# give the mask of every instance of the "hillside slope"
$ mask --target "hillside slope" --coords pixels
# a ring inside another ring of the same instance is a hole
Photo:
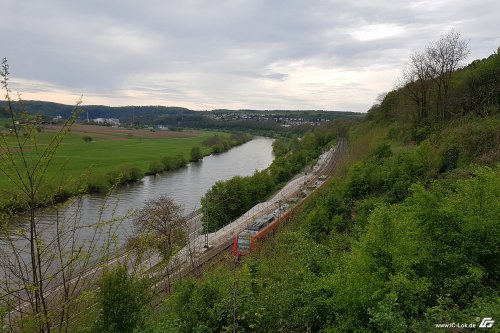
[[[500,203],[500,168],[499,163],[500,131],[498,70],[500,55],[496,53],[486,60],[476,62],[454,73],[448,108],[451,114],[444,119],[435,116],[431,105],[426,121],[413,117],[416,111],[404,87],[387,94],[380,104],[373,107],[363,123],[352,127],[349,132],[350,158],[334,178],[296,212],[293,221],[275,237],[262,244],[260,250],[243,260],[236,269],[230,265],[208,272],[202,280],[186,279],[179,283],[173,296],[167,299],[160,312],[149,319],[149,331],[157,331],[161,327],[183,332],[201,331],[206,332],[232,331],[235,324],[239,332],[429,332],[442,330],[435,325],[451,323],[479,326],[481,318],[500,318]],[[458,96],[478,97],[469,105],[457,100]],[[484,92],[482,99],[471,90]]]

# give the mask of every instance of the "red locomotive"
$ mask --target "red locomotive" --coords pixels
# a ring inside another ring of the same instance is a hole
[[[244,230],[234,237],[233,251],[234,257],[239,257],[245,255],[254,250],[256,242],[257,241],[279,226],[282,221],[288,218],[289,212],[287,212],[289,205],[285,204],[271,213],[257,219]]]

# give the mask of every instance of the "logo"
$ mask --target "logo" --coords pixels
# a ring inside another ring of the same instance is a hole
[[[488,317],[484,317],[479,326],[479,328],[491,328],[493,326],[494,322],[495,321],[491,319],[493,318]]]

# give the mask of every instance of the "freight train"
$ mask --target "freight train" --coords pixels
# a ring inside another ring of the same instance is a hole
[[[244,230],[234,237],[233,254],[236,257],[244,256],[254,250],[256,242],[273,230],[277,228],[282,221],[288,218],[289,212],[288,213],[289,204],[284,204],[271,213],[257,219]]]

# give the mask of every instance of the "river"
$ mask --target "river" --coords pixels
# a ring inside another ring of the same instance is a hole
[[[116,230],[116,243],[120,244],[132,234],[132,224],[129,218],[123,218],[137,208],[141,208],[146,200],[154,199],[162,195],[168,195],[184,209],[184,213],[188,214],[195,210],[200,208],[200,199],[212,186],[216,181],[229,179],[235,176],[248,176],[259,170],[267,168],[273,160],[272,145],[273,139],[256,136],[254,139],[225,153],[205,157],[202,161],[188,164],[188,166],[178,170],[164,173],[154,176],[146,176],[140,182],[120,187],[107,196],[94,194],[84,195],[70,201],[70,203],[57,210],[53,208],[40,210],[37,215],[38,224],[44,227],[40,230],[48,237],[42,237],[48,239],[53,238],[54,232],[54,222],[57,216],[61,221],[71,221],[77,225],[88,226],[98,222],[113,219],[122,220]],[[83,241],[93,236],[89,233],[92,228],[83,228],[78,233],[79,240]],[[20,247],[28,245],[24,237],[19,237],[16,241]]]

